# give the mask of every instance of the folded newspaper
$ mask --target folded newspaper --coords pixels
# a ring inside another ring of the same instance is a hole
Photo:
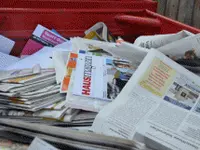
[[[25,123],[25,122],[8,119],[0,119],[0,124],[3,128],[3,132],[1,129],[0,132],[0,137],[4,137],[17,141],[22,141],[22,139],[24,143],[30,143],[34,137],[37,137],[42,139],[50,143],[56,147],[62,149],[68,149],[72,148],[77,149],[110,149],[114,150],[121,149],[144,150],[146,149],[145,145],[135,141],[131,140],[127,140],[119,138],[111,137],[84,131],[79,131],[71,129],[56,127],[49,126],[45,125],[30,123]]]
[[[200,141],[198,137],[200,129],[199,130],[200,90],[200,78],[176,63],[163,54],[156,50],[151,49],[138,68],[117,98],[111,103],[104,107],[97,116],[93,124],[92,128],[94,132],[100,133],[132,140],[133,139],[141,142],[147,144],[150,148],[162,150],[171,149],[176,150],[195,150],[200,149]]]

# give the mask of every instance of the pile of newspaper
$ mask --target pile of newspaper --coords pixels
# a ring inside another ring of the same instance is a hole
[[[100,22],[85,31],[85,37],[72,37],[68,40],[61,36],[57,31],[48,29],[40,25],[38,25],[22,51],[20,58],[8,55],[15,42],[4,37],[0,37],[0,41],[3,40],[6,46],[0,55],[2,62],[0,66],[0,136],[3,140],[7,139],[25,144],[25,145],[13,143],[7,146],[13,145],[27,150],[28,145],[33,141],[29,148],[30,150],[37,149],[44,149],[44,145],[50,149],[65,149],[69,148],[84,149],[149,149],[164,150],[168,149],[187,150],[196,150],[200,149],[200,123],[200,77],[200,34],[194,34],[184,30],[177,33],[148,36],[141,36],[136,39],[134,43],[125,42],[121,37],[114,37],[110,32],[104,23]],[[7,147],[1,144],[0,139],[0,147]]]

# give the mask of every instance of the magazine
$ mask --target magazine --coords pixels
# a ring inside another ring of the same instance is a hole
[[[95,50],[88,50],[90,51],[80,50],[79,49],[78,54],[76,53],[70,53],[68,57],[68,62],[67,62],[65,70],[66,70],[62,81],[61,84],[60,92],[63,93],[67,93],[69,86],[72,73],[76,68],[77,61],[78,55],[79,54],[95,55],[96,56],[108,56],[108,53],[102,50],[97,49]]]
[[[28,55],[30,55],[38,51],[45,46],[52,47],[53,47],[59,44],[66,42],[67,40],[59,35],[46,28],[41,25],[37,25],[37,26],[33,33],[32,34],[31,38],[28,41],[22,51],[21,56],[24,57]]]
[[[94,132],[95,132],[112,136],[116,136],[128,139],[134,139],[146,144],[152,149],[163,150],[169,149],[178,150],[196,150],[200,149],[200,141],[198,136],[200,130],[199,126],[200,116],[200,78],[194,74],[173,61],[163,54],[156,50],[151,49],[122,91],[114,101],[103,108],[95,119],[92,128]]]
[[[74,84],[73,89],[73,94],[76,95],[89,97],[102,99],[103,100],[114,100],[126,84],[134,72],[136,68],[133,68],[129,62],[125,60],[109,57],[102,57],[84,54],[79,54],[77,61],[77,65],[76,67]]]

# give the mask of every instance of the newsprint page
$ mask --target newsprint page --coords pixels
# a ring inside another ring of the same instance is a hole
[[[106,106],[104,108],[97,116],[92,127],[93,131],[96,132],[128,139],[134,139],[147,144],[147,146],[151,145],[151,147],[160,150],[166,150],[170,149],[177,150],[200,150],[200,102],[199,98],[200,92],[200,78],[179,65],[157,50],[151,49],[139,67],[133,75],[122,91],[114,101]]]

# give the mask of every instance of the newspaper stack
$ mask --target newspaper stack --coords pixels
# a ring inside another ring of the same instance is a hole
[[[60,101],[63,100],[63,96],[59,93],[58,88],[55,81],[55,72],[54,70],[46,69],[41,69],[36,66],[35,68],[26,70],[21,70],[5,71],[1,72],[1,78],[0,76],[1,83],[0,87],[1,95],[1,107],[11,108],[15,109],[17,108],[21,110],[25,110],[34,112],[46,107],[52,104]]]
[[[18,119],[30,122],[35,122],[53,125],[62,126],[84,126],[91,126],[96,114],[94,113],[84,112],[76,109],[72,109],[66,106],[66,102],[65,99],[66,95],[60,93],[60,85],[56,85],[55,73],[54,69],[42,69],[38,66],[33,67],[35,68],[29,69],[18,70],[4,71],[0,72],[0,78],[1,82],[0,87],[0,93],[1,97],[0,102],[0,111],[1,117],[5,118],[10,117],[8,118]],[[44,120],[44,118],[49,118],[55,120]]]

